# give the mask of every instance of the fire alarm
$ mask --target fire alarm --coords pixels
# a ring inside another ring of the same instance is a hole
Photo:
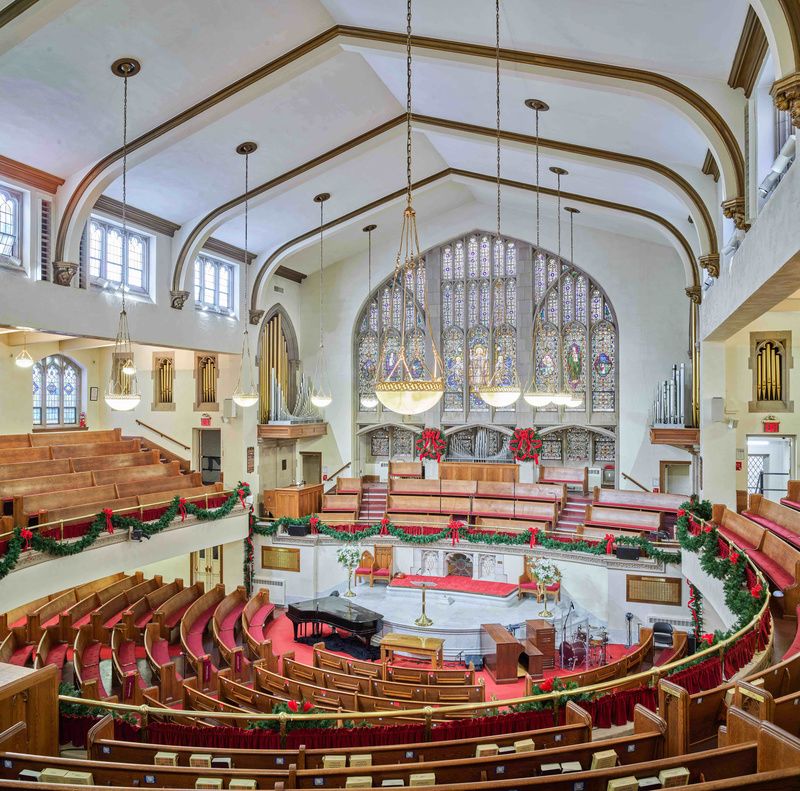
[[[741,471],[743,468],[743,462],[738,460],[735,463],[735,467],[736,471]]]

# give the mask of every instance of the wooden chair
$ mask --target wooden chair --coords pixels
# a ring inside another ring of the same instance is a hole
[[[376,568],[372,575],[371,586],[374,581],[386,582],[388,584],[391,580],[392,576],[393,550],[392,546],[375,546],[375,562]]]
[[[359,564],[354,573],[356,585],[362,579],[368,579],[371,588],[373,585],[373,575],[377,568],[375,558],[371,552],[363,550]]]

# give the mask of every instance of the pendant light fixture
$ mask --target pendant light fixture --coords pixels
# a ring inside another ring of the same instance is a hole
[[[319,257],[319,271],[320,275],[319,288],[319,350],[312,382],[312,388],[310,397],[312,404],[318,408],[324,408],[330,405],[332,401],[332,393],[329,380],[325,355],[323,325],[324,288],[323,275],[324,253],[323,241],[324,227],[324,203],[331,197],[330,193],[320,193],[314,197],[314,201],[320,206]]]
[[[500,124],[501,118],[500,87],[500,0],[495,0],[496,11],[495,15],[496,49],[495,67],[496,75],[496,229],[494,248],[494,263],[490,262],[490,339],[489,348],[495,350],[495,368],[490,378],[477,389],[482,400],[494,408],[505,408],[515,403],[522,393],[517,370],[516,354],[498,344],[495,332],[497,317],[494,304],[495,295],[495,286],[494,277],[500,263],[505,261],[505,248],[501,235],[501,149]]]
[[[406,72],[407,88],[406,117],[406,153],[407,203],[403,215],[400,243],[396,259],[391,291],[390,326],[395,327],[395,295],[401,296],[399,321],[400,333],[399,348],[389,347],[390,332],[385,333],[381,351],[381,376],[376,382],[376,396],[387,409],[402,415],[420,414],[434,407],[441,399],[444,393],[441,358],[430,326],[424,270],[425,264],[420,252],[415,210],[412,204],[412,143],[411,110],[412,67],[411,44],[412,0],[407,0]],[[420,329],[419,310],[423,310],[427,339]],[[430,344],[433,366],[428,366],[426,344]],[[422,294],[416,293],[421,284]]]
[[[31,368],[35,362],[27,350],[26,341],[26,333],[23,331],[23,350],[16,356],[15,361],[16,366],[24,369]]]
[[[259,395],[255,380],[254,371],[250,347],[248,327],[250,321],[245,318],[242,343],[239,374],[232,398],[237,405],[246,408],[253,406],[258,402]],[[249,298],[248,282],[249,262],[248,246],[249,214],[249,156],[257,150],[257,143],[248,141],[237,146],[236,153],[245,157],[245,190],[244,213],[244,252],[243,261],[244,283],[244,301],[246,305]]]
[[[531,379],[523,394],[524,400],[533,407],[540,408],[548,405],[552,400],[552,394],[538,389],[536,382],[536,329],[547,291],[545,293],[534,311],[534,328],[532,350],[532,364]],[[524,105],[535,112],[535,173],[536,195],[536,253],[540,248],[540,168],[539,131],[540,113],[548,111],[550,107],[544,102],[537,99],[527,99]]]
[[[104,401],[114,411],[130,411],[140,403],[141,397],[135,365],[126,309],[126,266],[122,272],[122,281],[121,286],[122,302],[117,333],[111,360],[111,372],[104,396]],[[138,73],[141,69],[139,62],[131,58],[123,58],[114,62],[111,67],[113,74],[124,79],[123,102],[123,154],[122,177],[122,230],[123,260],[127,258],[127,133],[128,79]]]
[[[372,240],[371,242],[372,232],[378,227],[374,224],[369,224],[362,229],[368,236],[368,290],[367,321],[369,321],[369,310],[370,312],[369,300],[372,294],[371,283],[372,255]],[[371,391],[360,396],[360,404],[362,408],[370,410],[374,409],[379,402],[374,390],[374,377]]]

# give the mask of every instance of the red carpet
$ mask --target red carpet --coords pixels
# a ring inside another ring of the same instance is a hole
[[[395,578],[390,582],[390,587],[418,588],[412,583],[424,580],[436,583],[434,590],[443,591],[471,593],[502,598],[516,592],[518,585],[499,582],[476,580],[466,577],[457,576],[439,577],[415,575],[408,575],[402,578]]]
[[[274,653],[279,656],[291,651],[297,661],[311,666],[313,650],[309,645],[294,642],[292,624],[284,614],[279,614],[265,628],[265,636],[271,640]],[[500,700],[524,696],[524,679],[520,678],[516,683],[497,685],[486,671],[478,671],[475,679],[482,679],[486,687],[486,698],[488,702],[494,696]],[[636,646],[630,649],[618,644],[609,644],[607,648],[607,662],[614,661],[630,650],[634,650]],[[544,678],[558,677],[565,678],[572,674],[559,668],[554,670],[545,670]],[[426,666],[427,662],[409,659],[395,663],[410,666]],[[452,661],[444,661],[444,668],[464,667],[463,663]],[[586,668],[580,667],[574,672],[581,672]]]

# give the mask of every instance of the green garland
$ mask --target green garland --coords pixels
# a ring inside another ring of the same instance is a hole
[[[416,545],[425,545],[453,538],[450,526],[428,534],[413,534],[389,522],[370,526],[354,532],[339,530],[320,521],[315,517],[309,516],[298,519],[282,517],[267,525],[253,524],[253,533],[265,537],[274,536],[281,527],[302,524],[314,529],[320,534],[337,541],[345,543],[359,542],[385,533],[405,543]],[[522,546],[531,544],[531,535],[533,531],[533,545],[560,551],[577,552],[600,556],[606,554],[606,542],[591,543],[583,540],[567,541],[550,537],[542,530],[527,530],[517,533],[510,533],[476,530],[460,523],[458,530],[458,539],[468,543],[501,546]],[[615,536],[615,543],[639,547],[642,553],[656,561],[671,564],[680,563],[680,552],[660,549],[643,536]]]
[[[107,529],[107,516],[101,512],[95,518],[84,535],[73,541],[64,541],[41,535],[39,531],[31,531],[30,542],[30,549],[55,557],[63,557],[77,555],[92,546]],[[176,495],[159,519],[149,522],[142,521],[135,517],[110,514],[112,530],[117,529],[127,531],[131,529],[140,530],[144,536],[148,538],[165,530],[181,513],[181,497]],[[216,509],[207,509],[188,502],[183,503],[184,512],[202,521],[214,521],[228,516],[239,501],[250,494],[249,484],[239,482],[234,492]],[[0,561],[0,581],[16,567],[25,542],[23,532],[24,528],[17,526],[14,530],[5,554]]]

